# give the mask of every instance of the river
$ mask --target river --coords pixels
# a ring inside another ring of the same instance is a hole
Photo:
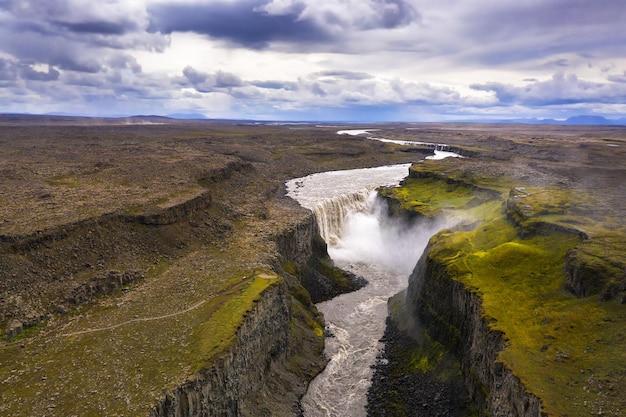
[[[412,270],[432,235],[448,225],[441,222],[412,222],[388,217],[385,202],[375,191],[378,186],[395,185],[408,174],[408,164],[375,168],[326,172],[292,180],[287,183],[288,194],[303,206],[314,211],[323,237],[328,245],[328,252],[337,266],[366,278],[370,284],[359,290],[316,305],[323,314],[327,322],[325,352],[330,361],[324,371],[313,380],[301,404],[305,417],[366,417],[366,394],[371,384],[372,366],[383,346],[379,341],[384,333],[388,299],[405,288]]]

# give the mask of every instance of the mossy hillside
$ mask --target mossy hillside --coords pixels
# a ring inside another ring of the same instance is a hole
[[[446,265],[456,279],[481,295],[484,313],[494,329],[504,332],[509,344],[499,357],[533,394],[541,398],[549,415],[585,416],[603,409],[607,415],[623,406],[621,397],[617,393],[626,388],[626,354],[623,348],[625,339],[626,308],[616,303],[599,303],[597,298],[578,299],[564,290],[563,265],[565,254],[579,242],[579,237],[558,232],[526,239],[518,238],[516,229],[500,217],[470,232],[457,232],[440,236],[435,240],[430,255]],[[598,385],[604,385],[604,390],[598,391]]]
[[[576,282],[571,282],[573,292],[579,296],[601,295],[603,299],[607,300],[626,290],[626,263],[622,255],[626,252],[626,225],[620,221],[619,214],[608,208],[602,198],[591,192],[553,187],[519,187],[511,190],[507,203],[507,216],[519,229],[522,234],[533,234],[548,229],[569,230],[586,238],[568,253],[566,265],[570,276],[577,275]]]
[[[524,233],[532,234],[547,226],[556,226],[566,229],[570,229],[573,233],[578,232],[585,237],[601,228],[596,220],[590,217],[594,203],[593,196],[588,193],[555,186],[549,187],[516,187],[511,189],[507,202],[507,217]]]
[[[236,332],[246,315],[267,289],[274,285],[282,285],[282,279],[266,271],[255,271],[244,280],[238,275],[227,282],[228,289],[212,299],[175,314],[149,320],[133,319],[117,327],[106,329],[82,329],[76,325],[70,325],[41,345],[34,340],[22,347],[18,344],[9,345],[2,354],[4,358],[13,356],[19,364],[3,362],[0,372],[4,381],[1,392],[3,403],[0,407],[4,415],[38,415],[47,412],[53,415],[103,416],[147,414],[149,407],[157,401],[165,388],[173,389],[181,383],[181,377],[191,378],[201,369],[205,368],[234,341]],[[39,360],[29,363],[20,361],[26,349]],[[131,359],[135,366],[132,370],[118,367]],[[92,315],[105,314],[116,307],[101,307],[102,312],[93,311]],[[49,391],[42,389],[44,385],[57,388]],[[93,378],[95,367],[99,370],[97,379]],[[27,403],[13,400],[29,398]]]
[[[504,332],[509,345],[500,355],[500,360],[518,376],[529,390],[543,400],[546,412],[550,415],[582,416],[602,412],[606,415],[618,415],[624,404],[619,393],[626,389],[626,354],[623,348],[625,339],[626,307],[616,303],[599,303],[597,297],[579,299],[564,290],[564,276],[563,267],[566,253],[580,243],[580,236],[555,229],[545,230],[543,234],[521,238],[519,229],[508,221],[500,201],[497,206],[492,203],[483,204],[480,211],[483,223],[472,231],[445,231],[432,239],[429,257],[446,268],[449,275],[462,282],[467,288],[480,294],[483,300],[483,313],[494,329]],[[405,200],[427,198],[438,207],[462,206],[472,199],[464,189],[433,193],[437,181],[441,190],[448,190],[450,179],[433,179],[432,175],[411,179],[407,191],[394,193]],[[562,211],[548,206],[543,212],[546,216]],[[532,210],[541,208],[539,202]]]
[[[445,210],[451,210],[468,205],[474,198],[471,188],[458,183],[443,183],[439,180],[432,178],[428,178],[417,181],[411,179],[404,181],[401,188],[389,188],[380,190],[380,194],[400,202],[400,206],[405,210],[411,212],[415,212],[423,216],[433,218]]]
[[[389,199],[392,207],[399,205],[402,211],[429,218],[448,216],[455,217],[461,217],[468,221],[473,218],[479,220],[486,216],[489,217],[493,211],[501,205],[500,195],[504,190],[480,187],[467,178],[448,178],[438,172],[433,175],[425,175],[424,167],[431,167],[435,170],[442,168],[432,160],[427,162],[415,164],[411,167],[409,177],[402,181],[399,187],[382,188],[378,190],[380,195]],[[414,174],[420,172],[419,176]]]
[[[420,179],[431,178],[449,183],[455,183],[470,188],[474,188],[490,194],[494,197],[506,195],[512,187],[516,185],[515,179],[510,178],[503,174],[500,164],[491,164],[485,163],[486,166],[484,170],[475,171],[471,169],[476,162],[469,158],[448,158],[441,160],[427,160],[414,163],[409,169],[409,174],[408,178],[415,179]]]

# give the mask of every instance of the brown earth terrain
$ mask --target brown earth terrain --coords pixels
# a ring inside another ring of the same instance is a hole
[[[284,255],[291,235],[311,214],[284,196],[284,181],[314,172],[418,161],[433,151],[425,147],[406,147],[335,133],[351,126],[273,125],[208,121],[177,121],[161,118],[98,119],[15,116],[0,117],[0,415],[148,415],[165,396],[206,369],[232,343],[228,337],[210,339],[221,331],[206,325],[232,300],[247,296],[246,290],[270,271],[286,279],[298,333],[291,334],[285,367],[292,373],[276,370],[261,397],[251,400],[244,415],[290,415],[307,382],[323,365],[318,332],[322,321],[299,282],[302,265]],[[556,187],[569,193],[549,204],[556,221],[580,229],[589,242],[570,255],[571,290],[582,296],[601,293],[610,301],[623,296],[624,267],[626,188],[626,129],[619,127],[574,127],[501,125],[395,124],[353,127],[379,129],[376,136],[447,144],[470,158],[450,160],[450,171],[492,182],[507,177],[535,187]],[[533,204],[520,204],[520,222],[532,216]],[[563,216],[572,205],[577,207],[577,218]],[[226,333],[240,324],[228,321],[222,324]],[[589,277],[603,276],[599,283]]]

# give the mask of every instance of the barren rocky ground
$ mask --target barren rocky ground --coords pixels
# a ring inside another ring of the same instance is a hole
[[[164,393],[193,374],[194,355],[186,347],[193,343],[194,329],[211,315],[218,303],[237,293],[237,281],[259,268],[276,268],[275,237],[308,214],[284,196],[283,181],[315,172],[418,161],[430,150],[387,144],[363,138],[336,135],[339,128],[307,125],[261,125],[231,122],[183,122],[159,118],[105,119],[0,117],[0,323],[4,340],[0,344],[0,410],[2,415],[144,415]],[[450,144],[471,158],[449,162],[474,175],[495,179],[506,176],[539,186],[559,185],[575,191],[586,203],[581,205],[589,224],[587,233],[605,243],[614,258],[623,258],[626,197],[626,129],[615,127],[492,126],[488,125],[396,124],[370,126],[382,137]]]

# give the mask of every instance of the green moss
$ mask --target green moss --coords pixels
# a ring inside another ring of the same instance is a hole
[[[411,373],[424,374],[428,373],[434,378],[442,382],[450,381],[460,375],[460,371],[459,362],[453,357],[445,346],[439,342],[433,339],[425,332],[421,341],[410,353],[410,357],[409,364]]]
[[[493,329],[503,332],[507,341],[507,348],[498,357],[524,384],[529,390],[540,398],[548,415],[585,416],[618,409],[624,404],[618,393],[626,391],[626,352],[623,348],[626,338],[626,306],[615,303],[599,303],[597,297],[577,298],[564,289],[564,264],[566,253],[581,244],[581,236],[562,227],[529,228],[532,223],[556,221],[557,227],[567,217],[587,225],[586,217],[576,215],[583,212],[586,201],[579,205],[567,190],[533,188],[513,191],[512,196],[521,202],[513,216],[501,209],[501,202],[483,202],[478,209],[482,223],[470,231],[444,231],[431,240],[430,259],[446,268],[447,274],[481,296],[484,315]],[[401,187],[385,194],[400,201],[403,208],[413,210],[424,216],[466,207],[471,200],[475,189],[461,185],[451,186],[448,178],[425,175],[421,166],[421,177],[406,181]],[[429,309],[441,334],[447,334],[446,343],[454,343],[454,330],[445,314]],[[614,241],[601,240],[605,244],[588,243],[594,256],[605,250],[602,259],[609,259],[621,242],[618,236]],[[433,356],[418,353],[414,362],[415,369],[430,369]],[[527,233],[519,233],[522,228],[528,228]]]
[[[298,268],[295,262],[291,261],[287,261],[283,264],[283,268],[285,272],[289,274],[294,276],[299,274]]]
[[[449,158],[442,160],[437,160],[425,161],[414,164],[409,168],[409,177],[420,179],[431,178],[442,181],[447,183],[454,182],[470,187],[478,187],[484,190],[488,190],[496,194],[506,195],[516,184],[506,177],[493,177],[479,172],[475,173],[464,164],[454,158]]]
[[[408,178],[403,182],[402,187],[387,188],[380,191],[383,196],[389,197],[399,202],[401,207],[410,212],[416,212],[427,217],[433,217],[445,210],[453,210],[470,206],[476,206],[490,199],[485,193],[475,192],[471,187],[461,183],[453,182],[449,183],[433,178],[426,178],[422,179]]]
[[[55,178],[47,180],[44,181],[49,185],[56,187],[78,188],[80,184],[78,181],[74,180],[69,177],[65,177],[61,178]]]
[[[400,187],[392,187],[380,189],[379,193],[383,196],[389,198],[392,203],[392,209],[396,204],[407,213],[416,213],[421,216],[432,218],[439,216],[463,216],[465,223],[471,219],[479,220],[485,217],[484,211],[490,212],[499,207],[502,190],[480,184],[465,175],[459,175],[452,177],[446,177],[444,173],[436,172],[437,168],[441,169],[440,164],[417,163],[410,168],[410,176],[403,181]],[[436,170],[430,171],[424,167],[433,168]]]
[[[19,341],[27,339],[37,334],[42,328],[42,324],[37,324],[32,326],[26,327],[19,333],[8,340],[9,343],[19,342]],[[0,337],[4,337],[5,332],[1,329]]]
[[[348,276],[345,272],[338,268],[333,265],[331,260],[329,259],[321,259],[316,265],[317,270],[325,276],[331,279],[336,285],[339,290],[344,292],[349,291],[353,289],[354,285],[350,280]]]
[[[195,351],[197,371],[205,367],[219,353],[231,345],[238,329],[243,323],[247,312],[251,310],[254,304],[268,287],[282,281],[277,275],[265,272],[258,273],[249,281],[239,289],[239,294],[228,297],[218,310],[211,314],[210,318],[195,330],[194,337],[196,346]]]

